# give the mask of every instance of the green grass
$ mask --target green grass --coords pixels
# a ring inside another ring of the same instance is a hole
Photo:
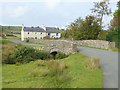
[[[114,52],[120,52],[120,48],[112,48],[110,49]]]
[[[4,44],[13,43],[10,41],[5,39],[1,39],[0,42],[0,44]]]
[[[88,57],[85,56],[79,53],[74,53],[76,54],[73,54],[68,57],[61,60],[55,61],[52,60],[48,61],[44,61],[40,60],[24,64],[18,64],[14,65],[4,64],[2,67],[3,78],[1,79],[3,80],[2,83],[3,88],[102,88],[103,86],[103,75],[101,69],[97,68],[98,69],[93,69],[93,70],[85,68],[85,63],[87,59],[88,61]],[[51,73],[56,75],[54,75],[52,76]],[[65,65],[66,67],[66,68],[64,67]]]

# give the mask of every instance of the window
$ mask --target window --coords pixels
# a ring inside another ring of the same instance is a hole
[[[29,35],[29,32],[28,33]]]
[[[50,35],[50,33],[47,34]]]
[[[58,33],[56,33],[56,36],[58,36]]]
[[[37,37],[34,38],[37,39]]]
[[[41,32],[41,34],[42,34],[42,33]]]
[[[37,34],[37,32],[34,33]]]

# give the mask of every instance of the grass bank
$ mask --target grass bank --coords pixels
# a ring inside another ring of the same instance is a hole
[[[89,58],[79,53],[74,53],[76,54],[71,55],[68,57],[61,60],[55,60],[45,61],[41,60],[33,61],[29,63],[23,64],[16,64],[12,65],[8,64],[5,64],[2,66],[3,80],[2,82],[3,88],[102,88],[103,86],[103,76],[102,72],[100,68],[92,69],[86,68],[85,65],[86,60],[90,59]]]

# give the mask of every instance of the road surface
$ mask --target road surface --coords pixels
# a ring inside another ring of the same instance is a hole
[[[25,45],[32,46],[42,46],[39,44],[33,44],[25,42],[18,40],[9,40],[12,42]]]

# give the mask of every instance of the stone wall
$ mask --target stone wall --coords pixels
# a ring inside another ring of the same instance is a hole
[[[115,48],[115,43],[114,42],[110,42],[101,40],[82,40],[80,41],[76,41],[77,45],[88,46],[98,48],[106,49]]]
[[[55,51],[59,51],[64,53],[67,54],[73,53],[77,51],[77,46],[76,42],[64,40],[33,40],[32,42],[36,43],[34,42],[42,44],[44,46],[43,49],[43,50],[51,52]]]

